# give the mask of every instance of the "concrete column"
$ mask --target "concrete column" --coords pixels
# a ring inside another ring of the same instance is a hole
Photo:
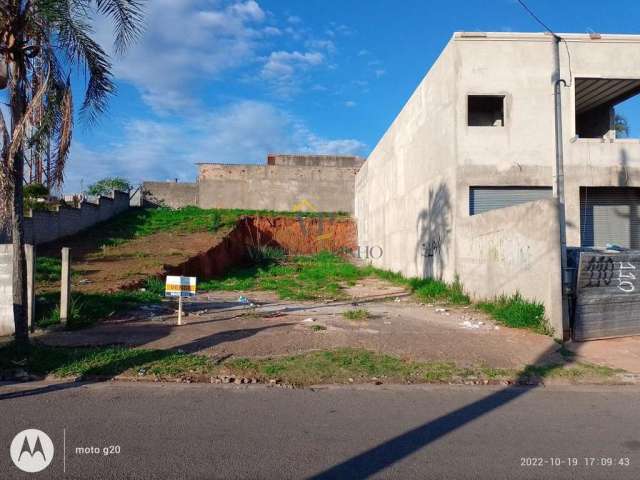
[[[27,274],[27,313],[29,329],[33,332],[35,327],[34,323],[35,307],[35,260],[36,258],[34,245],[27,244],[25,246],[25,250]]]
[[[68,247],[64,247],[61,254],[62,260],[61,276],[60,319],[61,324],[66,324],[68,319],[70,303],[71,285],[70,278],[71,280],[70,261],[70,250]]]

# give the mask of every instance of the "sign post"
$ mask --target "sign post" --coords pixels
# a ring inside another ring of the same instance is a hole
[[[196,277],[166,276],[165,296],[172,297],[178,297],[178,326],[182,325],[183,301],[183,297],[196,296],[196,287],[197,281]]]

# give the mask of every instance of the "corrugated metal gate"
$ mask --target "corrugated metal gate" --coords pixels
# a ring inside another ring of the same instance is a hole
[[[640,249],[640,188],[634,187],[581,187],[580,192],[581,214],[581,246],[586,247],[594,247],[603,248],[610,244],[616,244],[626,248],[635,249]]]
[[[622,336],[640,335],[640,271],[640,251],[629,251],[619,253],[597,252],[581,252],[577,276],[576,297],[572,335],[574,340],[580,341],[592,339]]]
[[[533,201],[544,199],[551,198],[552,194],[552,187],[470,187],[469,210],[470,215],[480,214],[488,211],[517,205]]]

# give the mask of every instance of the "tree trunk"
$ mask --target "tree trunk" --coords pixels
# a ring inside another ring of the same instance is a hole
[[[13,306],[16,342],[20,344],[28,343],[27,295],[26,261],[24,245],[24,216],[23,185],[24,163],[23,151],[20,147],[14,157],[9,159],[9,163],[13,186],[12,191],[11,206],[12,212],[11,229],[13,248]],[[26,98],[24,82],[24,70],[20,61],[13,63],[13,75],[14,82],[11,94],[11,113],[12,133],[23,118],[26,110]]]

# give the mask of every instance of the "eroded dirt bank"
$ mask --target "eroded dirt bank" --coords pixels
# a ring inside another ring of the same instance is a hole
[[[247,217],[238,221],[236,227],[218,243],[211,248],[194,256],[181,264],[173,266],[169,265],[165,266],[165,274],[187,275],[205,278],[220,276],[232,267],[246,265],[250,262],[249,253],[251,249],[259,249],[265,247],[280,248],[288,254],[311,254],[323,251],[350,251],[356,247],[356,227],[352,219],[264,217]]]

